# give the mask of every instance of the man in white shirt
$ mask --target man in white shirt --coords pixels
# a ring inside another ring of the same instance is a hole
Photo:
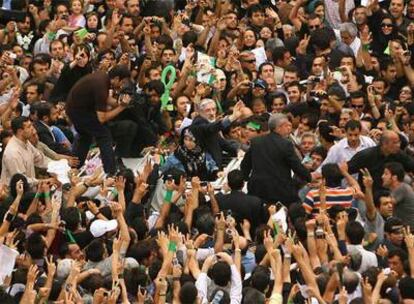
[[[350,120],[345,124],[346,138],[342,139],[333,146],[331,148],[328,152],[327,157],[318,169],[319,173],[323,165],[330,163],[340,163],[348,161],[358,152],[371,147],[376,146],[376,143],[369,137],[361,135],[362,126],[360,122],[355,120]]]
[[[352,255],[358,252],[362,257],[360,266],[358,272],[361,274],[371,267],[377,267],[378,265],[376,254],[365,249],[364,249],[362,244],[364,237],[365,233],[364,229],[360,223],[356,221],[352,221],[347,223],[346,228],[346,236],[348,244],[347,249],[348,253]]]

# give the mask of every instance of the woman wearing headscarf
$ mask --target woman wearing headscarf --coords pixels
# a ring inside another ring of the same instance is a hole
[[[214,180],[218,171],[218,167],[210,154],[202,150],[195,137],[190,130],[187,128],[182,131],[179,144],[177,148],[173,154],[167,158],[165,163],[160,168],[161,172],[165,172],[174,167],[175,168],[185,172],[188,178],[196,176],[200,177],[201,180]]]

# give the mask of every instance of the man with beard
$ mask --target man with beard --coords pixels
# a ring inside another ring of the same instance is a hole
[[[192,132],[200,143],[202,148],[206,150],[206,152],[210,153],[220,169],[223,161],[222,156],[222,151],[225,150],[228,152],[236,153],[225,140],[219,133],[231,125],[231,123],[240,118],[242,114],[242,110],[244,106],[243,102],[239,102],[234,106],[232,114],[222,119],[217,120],[217,109],[215,101],[211,99],[203,99],[199,105],[199,115],[194,119],[190,128]]]
[[[34,106],[34,110],[36,111],[38,120],[33,123],[38,133],[40,141],[47,145],[51,149],[57,153],[67,155],[71,153],[70,149],[68,144],[64,144],[60,142],[53,131],[52,126],[56,121],[58,112],[57,108],[50,103],[39,103]]]

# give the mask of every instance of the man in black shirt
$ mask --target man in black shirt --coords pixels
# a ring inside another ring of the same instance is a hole
[[[230,210],[237,223],[241,223],[245,219],[249,221],[251,225],[250,233],[253,235],[259,225],[267,220],[262,203],[260,198],[256,196],[246,194],[242,192],[244,185],[243,173],[239,170],[234,170],[228,173],[228,184],[231,189],[231,193],[223,195],[224,194],[218,194],[216,198],[218,202],[220,210],[225,211]]]
[[[385,131],[382,135],[378,146],[366,149],[359,152],[348,162],[349,173],[352,174],[360,173],[360,169],[366,168],[368,169],[374,181],[373,190],[375,191],[382,188],[382,176],[385,164],[391,162],[396,162],[401,163],[406,171],[410,172],[414,172],[414,159],[401,150],[400,147],[401,142],[398,133],[391,131]]]
[[[104,124],[113,119],[120,113],[125,110],[130,101],[130,95],[123,95],[118,104],[109,94],[109,89],[118,90],[123,82],[130,77],[130,73],[127,67],[123,66],[116,66],[107,74],[101,71],[90,74],[80,79],[71,90],[68,95],[66,111],[79,134],[77,144],[74,149],[82,167],[94,137],[100,150],[105,173],[114,174],[116,170],[115,158],[112,146],[112,140],[110,131]],[[112,109],[108,110],[109,105]]]

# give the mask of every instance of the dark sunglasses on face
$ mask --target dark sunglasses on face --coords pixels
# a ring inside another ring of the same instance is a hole
[[[381,27],[387,27],[392,28],[393,26],[393,24],[389,23],[383,23],[382,22]]]
[[[320,27],[320,25],[316,25],[312,26],[309,26],[309,29],[314,30],[315,29],[319,29]]]
[[[352,104],[351,107],[354,108],[362,108],[365,106],[363,105],[356,105]]]
[[[251,59],[249,60],[243,60],[243,62],[248,63],[252,63],[256,62],[256,59]]]

